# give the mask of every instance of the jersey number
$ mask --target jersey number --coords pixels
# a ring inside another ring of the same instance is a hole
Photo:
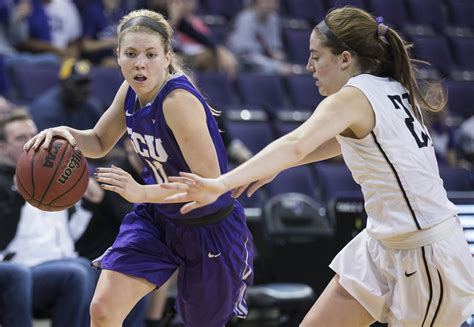
[[[402,96],[398,95],[388,95],[388,97],[392,102],[395,108],[395,109],[399,109],[403,108],[408,117],[409,118],[405,118],[405,123],[407,127],[413,136],[419,148],[427,147],[428,145],[429,136],[425,132],[421,131],[421,137],[416,133],[414,123],[415,120],[409,109],[405,106],[402,99],[403,99],[409,102],[409,94],[405,92]]]
[[[162,164],[160,162],[153,160],[151,161],[147,159],[145,159],[149,167],[152,171],[154,175],[157,184],[161,184],[167,182],[168,182],[167,175],[163,168]]]

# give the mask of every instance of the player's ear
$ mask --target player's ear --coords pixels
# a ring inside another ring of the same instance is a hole
[[[120,56],[120,54],[118,46],[115,50],[115,53],[117,60],[118,65],[121,67]]]
[[[341,53],[341,60],[342,58],[341,67],[342,69],[346,69],[351,65],[353,58],[352,53],[346,50]]]

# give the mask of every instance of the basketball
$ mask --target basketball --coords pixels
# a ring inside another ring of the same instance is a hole
[[[28,151],[23,151],[18,161],[16,169],[16,183],[18,191],[26,201],[35,207],[47,211],[59,211],[73,206],[82,196],[86,190],[89,178],[88,173],[88,165],[86,160],[79,149],[75,148],[64,139],[56,138],[52,139],[49,149],[40,148],[35,152],[32,148]]]

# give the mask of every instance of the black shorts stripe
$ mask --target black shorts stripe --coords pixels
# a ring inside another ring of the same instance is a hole
[[[443,285],[441,275],[438,269],[437,272],[439,280],[440,290],[440,294],[438,304],[433,318],[432,322],[430,326],[434,326],[435,321],[440,309],[442,303],[443,295]]]
[[[414,211],[410,203],[402,184],[399,176],[393,165],[390,161],[380,144],[377,139],[374,132],[372,131],[371,133],[377,146],[392,170],[396,178],[398,184],[402,193],[406,203],[413,218],[418,230],[421,230],[421,228]]]
[[[422,252],[422,256],[426,272],[428,280],[429,286],[429,298],[425,314],[421,327],[423,327],[428,315],[432,300],[433,293],[433,289],[432,282],[428,266],[426,258],[425,249],[424,247],[421,247]]]

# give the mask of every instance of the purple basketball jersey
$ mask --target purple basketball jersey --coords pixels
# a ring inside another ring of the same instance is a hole
[[[205,100],[184,74],[174,74],[163,86],[153,101],[142,108],[136,110],[138,101],[135,93],[130,87],[127,93],[125,101],[127,131],[138,154],[145,164],[143,177],[146,184],[159,184],[167,181],[168,176],[178,176],[180,171],[191,172],[173,134],[166,122],[163,111],[163,101],[169,93],[176,89],[183,89],[194,95],[202,104],[206,113],[208,129],[214,144],[218,159],[221,173],[227,172],[227,154],[216,122]],[[156,212],[173,219],[202,217],[216,212],[231,204],[230,193],[225,193],[215,202],[207,206],[195,210],[183,216],[179,211],[183,204],[154,204]]]

